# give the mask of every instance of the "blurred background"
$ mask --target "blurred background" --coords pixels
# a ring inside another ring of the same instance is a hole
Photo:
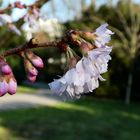
[[[50,0],[43,6],[42,11],[46,12],[46,21],[41,22],[39,31],[30,30],[24,26],[21,28],[23,35],[20,37],[11,32],[7,31],[6,27],[1,27],[0,38],[0,50],[1,54],[6,49],[15,47],[23,43],[30,38],[32,33],[41,42],[48,40],[55,40],[60,38],[68,29],[76,29],[90,31],[94,31],[97,27],[106,22],[109,24],[109,28],[116,34],[112,36],[112,41],[109,45],[113,45],[113,50],[111,54],[112,58],[109,64],[109,68],[107,73],[102,76],[107,80],[104,82],[100,83],[100,87],[93,92],[83,96],[79,100],[65,101],[58,97],[52,96],[47,84],[59,75],[62,75],[66,64],[65,54],[59,52],[57,49],[53,48],[34,50],[34,52],[43,58],[45,65],[44,69],[40,71],[36,84],[32,84],[27,81],[22,60],[15,56],[7,57],[7,60],[12,67],[19,85],[17,94],[13,96],[6,96],[0,99],[0,140],[71,140],[75,139],[88,140],[140,140],[140,90],[139,86],[140,80],[140,0]],[[16,23],[19,28],[23,23],[21,19]]]

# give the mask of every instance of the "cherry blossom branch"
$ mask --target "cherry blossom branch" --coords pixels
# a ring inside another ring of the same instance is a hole
[[[15,48],[10,49],[6,51],[2,54],[0,56],[3,57],[4,57],[15,54],[20,54],[20,52],[31,49],[35,48],[50,47],[55,47],[59,48],[63,53],[63,51],[66,52],[67,48],[67,44],[73,44],[79,46],[77,45],[82,45],[78,43],[80,42],[75,40],[78,39],[74,37],[76,37],[75,35],[80,33],[80,31],[70,30],[69,31],[68,30],[63,38],[62,36],[62,39],[58,41],[48,41],[41,43],[39,43],[38,39],[33,38],[28,41],[30,42],[26,42],[24,45],[19,46]]]
[[[0,9],[0,14],[2,14],[9,10],[10,10],[14,7],[17,8],[21,8],[19,9],[30,7],[39,5],[40,1],[41,0],[39,0],[37,1],[31,5],[27,6],[28,5],[23,5],[19,2],[14,2],[13,5],[11,4],[7,7],[3,9]],[[46,0],[47,3],[49,0]]]
[[[42,43],[38,43],[38,40],[33,38],[30,40],[30,41],[21,46],[14,48],[8,50],[4,52],[1,56],[4,57],[11,55],[20,53],[20,52],[25,50],[28,49],[38,48],[45,47],[57,47],[57,46],[59,42],[57,41],[51,41],[47,42],[49,41]]]
[[[27,78],[30,82],[35,82],[37,77],[39,68],[43,68],[44,64],[41,58],[32,52],[30,49],[44,47],[56,47],[62,51],[66,53],[67,61],[67,70],[65,74],[60,78],[56,80],[49,84],[49,86],[53,92],[59,95],[65,94],[73,98],[80,98],[81,94],[91,92],[99,86],[99,82],[98,80],[102,81],[106,80],[100,75],[107,71],[108,65],[108,61],[111,59],[110,54],[112,47],[106,46],[110,41],[111,37],[114,33],[111,30],[107,29],[108,24],[104,24],[97,28],[95,32],[90,32],[75,30],[71,30],[66,33],[59,41],[48,41],[43,43],[39,43],[38,39],[33,38],[28,42],[21,46],[5,51],[0,57],[0,96],[4,96],[7,92],[11,95],[15,94],[17,87],[17,83],[11,68],[4,57],[14,54],[20,55],[23,60]],[[72,46],[78,47],[83,57],[79,58],[72,48]]]

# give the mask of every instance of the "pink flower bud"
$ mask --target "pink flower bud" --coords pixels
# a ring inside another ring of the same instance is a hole
[[[11,73],[12,71],[9,65],[7,64],[5,64],[1,66],[1,70],[3,74],[7,75]]]
[[[15,79],[11,78],[9,82],[8,89],[8,93],[11,95],[15,94],[17,89],[17,83]]]
[[[27,74],[29,73],[29,74],[33,76],[37,76],[38,72],[37,70],[28,59],[24,59],[24,63]]]
[[[12,73],[12,69],[10,67],[3,58],[0,58],[0,72],[4,75],[8,75]]]
[[[34,66],[38,68],[43,68],[44,65],[42,60],[39,56],[35,55],[32,51],[27,51],[26,54],[27,57]]]
[[[37,76],[38,74],[38,72],[36,68],[34,67],[33,67],[28,70],[29,74],[33,76]]]
[[[28,59],[24,59],[24,63],[27,75],[28,80],[32,82],[35,82],[36,80],[36,76],[38,75],[38,71],[37,70]]]
[[[0,97],[5,95],[7,93],[8,89],[8,85],[6,81],[4,80],[1,82],[0,80]]]
[[[90,42],[96,39],[97,37],[97,35],[95,34],[92,33],[94,32],[90,32],[84,31],[86,32],[79,32],[80,37],[81,37],[85,40]]]
[[[32,74],[28,74],[27,77],[29,81],[34,82],[36,81],[36,76],[30,75]]]
[[[21,9],[25,8],[26,7],[19,2],[21,1],[17,1],[14,3],[14,7]]]
[[[92,49],[96,48],[96,47],[88,42],[81,42],[81,46],[80,47],[82,54],[84,54],[84,55],[88,53],[88,51],[92,50]]]
[[[36,67],[39,68],[43,68],[44,66],[42,59],[40,57],[36,56],[35,58],[31,59],[32,64]]]

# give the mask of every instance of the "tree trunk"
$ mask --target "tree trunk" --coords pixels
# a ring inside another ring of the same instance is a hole
[[[112,7],[113,3],[112,5],[112,0],[108,0],[108,6],[111,7]]]
[[[132,89],[133,77],[134,63],[134,59],[131,60],[130,70],[128,76],[127,84],[126,91],[125,100],[125,104],[128,104],[126,105],[130,104],[131,93]]]
[[[92,0],[91,3],[93,7],[94,9],[96,5],[96,0]]]

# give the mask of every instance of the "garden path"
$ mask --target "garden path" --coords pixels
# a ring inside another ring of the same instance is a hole
[[[16,93],[16,94],[12,96],[8,95],[8,94],[0,98],[0,110],[17,109],[25,108],[38,107],[41,105],[46,106],[55,106],[55,105],[60,103],[62,102],[61,98],[57,97],[53,95],[51,95],[51,91],[48,89],[43,89],[41,90],[40,90],[36,93],[33,94],[29,93],[30,94],[26,93]]]

